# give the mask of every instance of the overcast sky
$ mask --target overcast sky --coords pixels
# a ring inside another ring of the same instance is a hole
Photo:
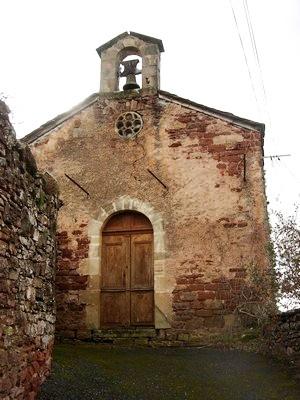
[[[1,11],[0,26],[1,43],[0,52],[0,91],[9,97],[7,101],[13,113],[13,120],[18,138],[23,136],[58,114],[64,112],[91,94],[99,90],[100,76],[100,60],[95,50],[99,46],[124,31],[131,30],[162,39],[165,47],[161,62],[161,88],[199,103],[266,123],[265,154],[292,154],[280,160],[265,159],[267,193],[271,208],[289,212],[300,199],[299,115],[300,79],[300,0],[247,0],[256,42],[266,95],[263,91],[258,66],[252,48],[242,0],[232,0],[252,77],[251,82],[229,0],[195,0],[175,1],[141,0],[137,1],[55,0],[0,0]],[[256,93],[254,97],[253,85]]]

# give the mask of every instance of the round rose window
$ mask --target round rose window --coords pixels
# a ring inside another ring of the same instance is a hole
[[[141,130],[143,125],[143,121],[141,115],[135,112],[131,111],[132,112],[127,112],[120,115],[117,120],[116,123],[116,130],[119,135],[123,138],[132,138],[138,134]]]

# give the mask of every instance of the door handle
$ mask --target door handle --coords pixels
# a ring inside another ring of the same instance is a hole
[[[127,285],[126,284],[126,274],[124,270],[123,272],[123,286]]]

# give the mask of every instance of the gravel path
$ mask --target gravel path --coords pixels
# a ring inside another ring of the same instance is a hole
[[[108,348],[94,344],[78,344],[74,345],[58,345],[55,350],[53,370],[52,375],[43,386],[38,400],[151,400],[187,399],[193,400],[300,400],[300,385],[291,378],[282,365],[259,355],[238,351],[226,351],[205,348],[201,349],[193,348],[165,348],[157,349],[141,348],[137,349],[119,348]]]

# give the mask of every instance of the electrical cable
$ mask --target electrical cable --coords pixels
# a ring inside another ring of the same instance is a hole
[[[255,99],[258,109],[261,115],[261,108],[258,101],[252,75],[248,61],[244,45],[243,41],[238,24],[235,12],[233,6],[232,1],[230,0],[229,1],[234,19],[235,23],[235,24],[239,38],[243,53],[249,76],[252,89]]]
[[[272,124],[268,107],[268,100],[265,87],[262,69],[259,56],[257,47],[254,33],[253,26],[247,0],[243,0],[243,5],[247,23],[250,37],[252,46],[252,49],[257,63],[260,80],[260,82],[262,89],[264,104],[265,112],[270,126],[270,129]]]

